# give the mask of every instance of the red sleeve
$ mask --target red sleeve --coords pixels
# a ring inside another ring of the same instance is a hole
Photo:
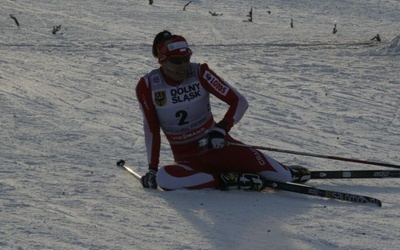
[[[160,127],[156,112],[152,98],[152,93],[151,86],[146,77],[142,77],[139,81],[136,87],[136,94],[143,116],[143,124],[147,156],[150,170],[151,169],[157,170],[159,162],[161,139],[160,132]]]
[[[223,119],[219,122],[218,122],[217,126],[224,128],[228,132],[243,116],[248,107],[248,103],[245,97],[240,93],[238,91],[209,68],[207,64],[200,64],[199,76],[200,82],[205,89],[222,101],[228,104],[229,107]]]

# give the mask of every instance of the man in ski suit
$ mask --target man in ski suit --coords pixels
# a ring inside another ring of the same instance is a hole
[[[310,178],[304,171],[293,170],[255,149],[237,146],[229,146],[229,142],[241,143],[229,136],[229,131],[243,116],[248,106],[247,100],[238,91],[209,68],[207,64],[190,63],[192,52],[183,36],[173,35],[168,31],[164,31],[157,34],[153,42],[153,56],[157,58],[161,66],[142,77],[136,87],[136,93],[143,116],[145,141],[149,166],[149,172],[141,178],[144,188],[157,188],[157,185],[165,190],[210,188],[215,189],[241,189],[260,190],[263,186],[263,179],[279,180],[284,182]],[[161,139],[160,130],[165,134],[171,148],[175,162],[170,164],[159,167],[159,163]],[[221,120],[215,122],[210,105],[210,94],[230,106]]]

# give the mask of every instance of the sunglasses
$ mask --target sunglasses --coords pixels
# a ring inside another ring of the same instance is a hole
[[[174,56],[175,57],[170,57],[168,60],[170,63],[178,65],[184,63],[188,63],[190,61],[191,55],[192,54],[189,54],[185,56],[178,56],[180,57]]]

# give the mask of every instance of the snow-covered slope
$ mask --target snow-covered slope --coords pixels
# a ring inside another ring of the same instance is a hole
[[[151,55],[151,45],[154,35],[164,29],[184,35],[194,51],[193,60],[208,63],[210,67],[241,91],[248,99],[250,107],[244,118],[232,131],[232,135],[245,143],[368,160],[400,164],[400,86],[399,2],[395,0],[333,1],[326,2],[307,0],[294,1],[232,0],[207,1],[195,0],[182,10],[189,1],[155,0],[152,6],[147,1],[109,0],[66,1],[34,0],[3,0],[0,9],[0,225],[0,249],[310,249],[397,249],[399,243],[400,179],[342,180],[311,180],[310,185],[336,190],[363,194],[382,199],[382,208],[329,200],[285,192],[261,193],[205,191],[189,191],[161,192],[143,189],[134,178],[114,165],[122,157],[140,173],[147,172],[141,116],[133,90],[140,77],[158,65]],[[268,152],[271,156],[285,163],[305,165],[312,170],[359,169],[378,169],[372,166]],[[161,154],[163,164],[173,161],[165,139]],[[224,105],[214,100],[213,111],[218,118],[224,114]],[[248,13],[253,8],[253,22],[248,22]],[[51,30],[59,24],[61,28],[54,36]],[[370,40],[379,33],[382,42]],[[209,11],[224,14],[220,16],[211,16]],[[9,14],[19,20],[19,28]],[[338,32],[332,34],[335,22]],[[289,27],[292,18],[294,28]]]

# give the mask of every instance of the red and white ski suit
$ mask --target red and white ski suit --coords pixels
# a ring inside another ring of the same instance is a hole
[[[225,172],[257,173],[269,179],[284,181],[291,181],[291,176],[290,170],[273,159],[256,150],[251,148],[232,146],[226,146],[221,149],[214,149],[202,148],[198,146],[198,141],[206,135],[208,131],[216,125],[211,111],[210,100],[210,93],[230,106],[220,123],[227,132],[241,119],[248,107],[246,98],[210,69],[207,64],[201,64],[191,63],[189,73],[184,82],[177,84],[167,78],[160,68],[152,71],[140,79],[136,88],[136,93],[144,119],[144,131],[147,154],[150,169],[158,170],[156,177],[157,182],[160,187],[167,190],[183,189],[219,188],[218,175]],[[159,163],[161,140],[160,129],[163,131],[170,145],[174,157],[175,163],[159,167]],[[228,133],[225,140],[232,142],[237,142]]]

